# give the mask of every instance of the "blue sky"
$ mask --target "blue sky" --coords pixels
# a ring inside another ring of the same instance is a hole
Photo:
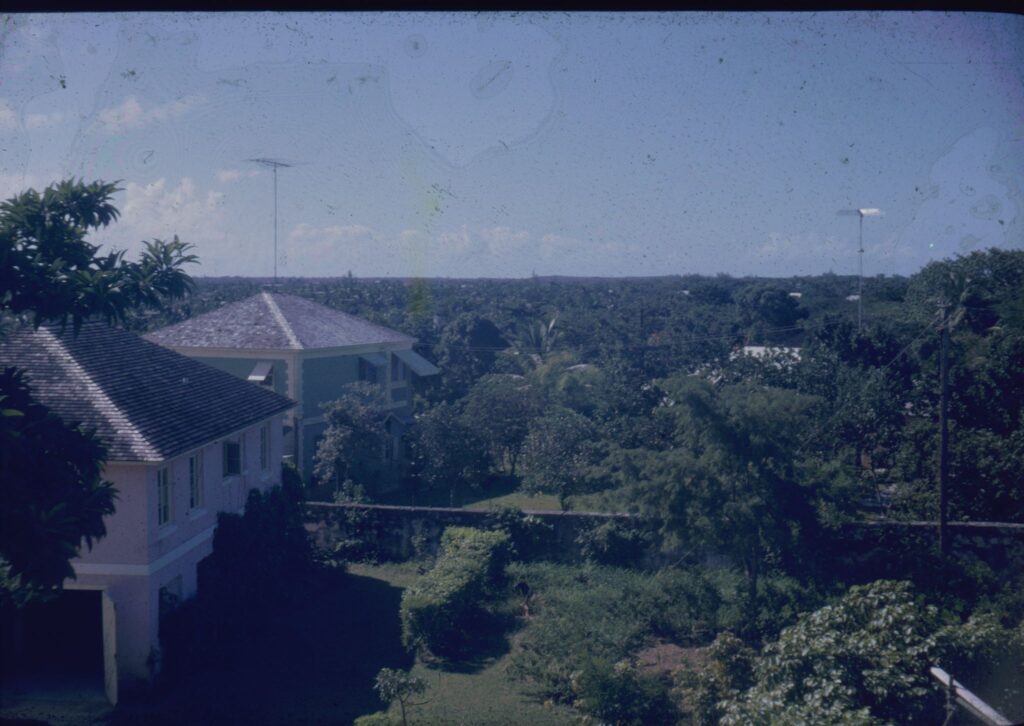
[[[0,28],[0,195],[68,176],[123,181],[117,200],[123,218],[95,240],[134,252],[146,238],[178,236],[196,245],[204,275],[269,275],[273,268],[273,194],[270,173],[245,159],[268,156],[302,163],[279,174],[279,271],[281,275],[466,276],[715,274],[774,276],[857,271],[857,219],[835,214],[850,207],[880,207],[885,215],[865,221],[865,273],[909,274],[931,260],[986,247],[1024,247],[1024,18],[1009,15],[923,13],[726,14],[252,14],[6,15]]]

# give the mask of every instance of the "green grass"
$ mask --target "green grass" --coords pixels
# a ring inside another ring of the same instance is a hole
[[[563,707],[547,706],[520,692],[515,683],[506,674],[510,655],[505,652],[468,663],[435,664],[416,660],[411,672],[428,682],[428,691],[419,700],[427,703],[407,709],[409,725],[432,724],[529,724],[533,726],[556,726],[576,721],[574,714]],[[362,578],[376,578],[394,588],[405,588],[418,576],[416,563],[376,565],[352,565],[350,572]],[[397,608],[391,611],[377,610],[381,618],[393,616],[397,623]],[[396,718],[399,713],[397,704],[391,709]]]
[[[511,506],[524,510],[559,511],[560,505],[556,496],[544,494],[531,495],[521,490],[517,479],[506,476],[492,479],[483,487],[458,491],[454,499],[448,490],[423,491],[415,493],[405,488],[379,497],[376,503],[405,506],[452,507],[477,510]],[[578,511],[616,511],[614,503],[604,493],[568,497],[568,509]]]
[[[510,506],[524,510],[557,511],[561,509],[557,496],[541,494],[533,495],[520,491],[515,491],[510,493],[492,497],[487,499],[480,500],[464,506],[465,509],[484,510]]]

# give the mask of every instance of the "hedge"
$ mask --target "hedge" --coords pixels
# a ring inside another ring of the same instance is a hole
[[[464,631],[467,618],[480,610],[485,601],[497,592],[504,576],[504,569],[510,550],[510,536],[503,531],[485,531],[462,527],[449,527],[443,532],[439,555],[434,567],[403,593],[400,610],[403,644],[408,648],[442,654],[460,642],[468,633]]]

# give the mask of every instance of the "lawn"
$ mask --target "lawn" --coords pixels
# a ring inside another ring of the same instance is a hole
[[[471,663],[456,663],[447,665],[429,664],[417,659],[412,672],[428,682],[428,691],[420,700],[426,700],[425,704],[409,709],[408,718],[410,724],[528,724],[532,726],[553,726],[575,722],[576,716],[565,708],[546,706],[521,693],[505,672],[509,658],[507,652],[500,652]],[[416,564],[406,563],[398,565],[390,564],[377,566],[353,565],[350,570],[354,574],[367,579],[377,579],[393,588],[404,588],[417,578]],[[392,712],[397,716],[398,710],[396,705]],[[397,622],[397,607],[393,612]]]
[[[407,489],[402,489],[385,495],[379,499],[379,503],[406,506],[445,507],[454,507],[477,510],[511,506],[527,510],[558,511],[560,508],[557,496],[542,494],[534,495],[528,494],[519,489],[519,482],[511,477],[494,478],[484,486],[476,489],[468,489],[456,493],[454,500],[449,491],[435,490],[415,493]],[[573,508],[571,496],[568,507]]]

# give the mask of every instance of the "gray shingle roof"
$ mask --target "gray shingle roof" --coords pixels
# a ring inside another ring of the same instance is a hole
[[[287,410],[296,404],[287,398],[145,340],[135,334],[96,322],[87,322],[75,338],[70,326],[62,335],[58,327],[24,328],[0,340],[0,365],[24,368],[34,397],[70,423],[80,423],[93,429],[108,448],[108,459],[114,461],[157,461],[173,457]]]
[[[165,346],[179,347],[276,350],[295,350],[342,347],[383,343],[413,343],[415,339],[404,334],[300,297],[281,293],[262,292],[246,299],[147,334],[146,339]]]

